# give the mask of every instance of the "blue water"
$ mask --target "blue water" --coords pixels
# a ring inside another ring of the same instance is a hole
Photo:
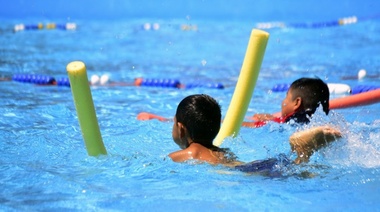
[[[137,121],[136,114],[145,111],[172,118],[179,100],[193,93],[207,93],[218,100],[225,116],[239,74],[251,30],[256,24],[249,21],[224,21],[171,19],[166,20],[144,19],[101,21],[77,20],[77,31],[48,30],[12,32],[13,25],[26,22],[21,19],[4,20],[0,33],[0,75],[8,77],[16,73],[44,74],[56,77],[66,77],[66,66],[70,61],[81,60],[87,65],[88,76],[108,74],[113,82],[132,82],[135,77],[179,79],[182,83],[205,82],[222,83],[227,87],[223,90],[202,88],[180,89],[126,86],[104,87],[92,87],[92,93],[103,140],[108,151],[108,156],[94,157],[88,156],[82,139],[70,88],[54,86],[41,86],[11,81],[0,82],[0,145],[2,152],[0,159],[1,178],[0,209],[5,211],[44,210],[101,211],[125,211],[178,210],[197,211],[206,209],[224,211],[250,211],[304,210],[320,211],[357,210],[374,211],[379,209],[380,167],[380,104],[332,111],[329,117],[323,116],[319,110],[311,124],[334,123],[344,132],[343,138],[313,155],[309,164],[284,168],[282,177],[272,177],[246,174],[219,166],[189,163],[173,163],[166,155],[179,149],[171,139],[171,122]],[[310,77],[317,76],[329,83],[345,83],[351,86],[363,85],[379,85],[379,77],[347,80],[341,77],[356,76],[360,69],[366,69],[368,75],[375,76],[380,74],[380,23],[377,18],[355,24],[337,27],[302,29],[289,28],[268,30],[270,37],[262,67],[247,115],[265,112],[272,113],[280,110],[280,104],[286,93],[269,92],[276,83],[290,83],[300,77]],[[283,154],[294,159],[295,155],[291,153],[288,138],[298,127],[272,123],[259,129],[242,128],[238,137],[223,142],[223,147],[229,147],[243,161],[259,160]],[[142,30],[143,23],[160,23],[160,30]],[[198,31],[181,31],[181,24],[197,25]],[[30,19],[27,24],[42,21],[37,19]],[[332,94],[331,98],[341,97]]]

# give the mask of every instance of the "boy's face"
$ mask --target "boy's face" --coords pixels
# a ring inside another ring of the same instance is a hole
[[[294,99],[291,89],[290,88],[287,92],[287,94],[283,101],[282,100],[281,111],[282,117],[286,117],[296,112],[296,111],[298,107],[296,107],[296,99]]]

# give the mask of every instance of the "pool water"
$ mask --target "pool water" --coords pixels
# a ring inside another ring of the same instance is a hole
[[[0,159],[1,178],[0,209],[4,211],[43,210],[99,211],[126,211],[176,210],[197,211],[202,210],[235,211],[310,210],[317,211],[360,210],[377,211],[380,205],[380,104],[331,111],[327,118],[318,110],[311,125],[333,123],[344,132],[343,138],[314,154],[308,164],[296,166],[283,167],[282,176],[274,177],[256,174],[248,174],[223,167],[193,162],[185,163],[173,163],[167,155],[179,149],[171,138],[172,122],[140,121],[135,118],[139,112],[149,112],[170,118],[174,115],[178,102],[188,95],[196,93],[205,93],[211,95],[221,104],[224,116],[230,102],[245,53],[250,33],[255,24],[242,21],[211,21],[134,19],[114,21],[78,21],[76,31],[50,30],[36,30],[13,33],[11,28],[23,20],[8,20],[4,22],[0,31],[0,76],[9,77],[16,73],[49,75],[56,78],[67,77],[66,66],[70,61],[81,60],[86,64],[88,76],[108,74],[113,82],[131,83],[137,77],[160,79],[164,78],[177,79],[183,84],[198,83],[222,83],[226,89],[203,88],[180,89],[153,87],[119,86],[92,86],[91,90],[104,143],[108,152],[108,156],[92,157],[87,155],[77,118],[70,87],[60,86],[42,86],[12,81],[0,81],[0,145],[2,152]],[[319,77],[329,83],[345,83],[351,86],[364,85],[379,85],[380,65],[380,23],[377,18],[350,25],[336,27],[268,29],[270,37],[259,77],[247,114],[278,112],[285,93],[269,91],[277,83],[290,83],[300,77]],[[237,138],[227,138],[221,146],[230,148],[241,160],[246,162],[273,157],[283,153],[293,160],[296,156],[291,152],[288,137],[302,127],[283,124],[271,123],[258,129],[242,128]],[[346,76],[356,76],[360,69],[367,69],[368,78],[343,80]],[[158,30],[143,30],[143,23],[157,23],[161,26]],[[196,26],[198,30],[180,30],[183,24]],[[41,20],[31,20],[27,23],[36,23]],[[331,99],[343,96],[333,94]]]

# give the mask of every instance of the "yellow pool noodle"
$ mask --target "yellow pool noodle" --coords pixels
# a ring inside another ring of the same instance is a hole
[[[80,61],[74,61],[70,63],[66,67],[68,74],[72,93],[82,134],[88,154],[88,155],[93,156],[97,156],[101,154],[107,155],[106,149],[103,143],[97,119],[96,114],[87,76],[86,68],[84,63]]]
[[[221,145],[224,139],[231,136],[235,137],[239,132],[251,99],[253,94],[254,89],[259,73],[264,55],[268,39],[269,39],[269,33],[261,30],[253,29],[251,33],[245,56],[235,90],[225,117],[220,130],[214,141],[214,145],[219,146]]]

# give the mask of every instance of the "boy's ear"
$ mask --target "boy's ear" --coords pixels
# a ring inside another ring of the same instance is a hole
[[[180,137],[181,138],[185,137],[187,130],[185,126],[180,122],[177,122],[178,127],[178,131],[180,132],[178,132]]]
[[[302,103],[302,98],[301,97],[297,97],[294,101],[294,111],[298,111],[301,107]]]

